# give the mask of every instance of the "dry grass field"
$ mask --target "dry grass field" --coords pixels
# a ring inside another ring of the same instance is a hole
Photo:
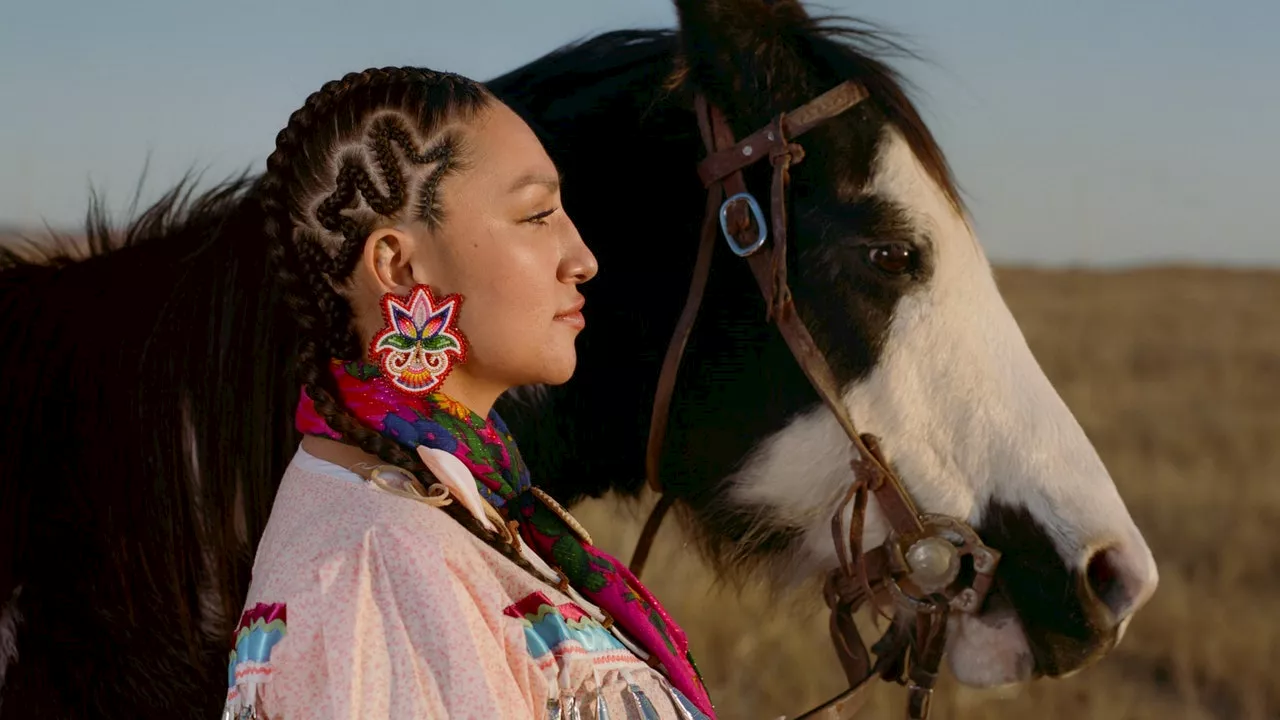
[[[1035,355],[1098,448],[1158,560],[1162,585],[1113,654],[1070,679],[1038,682],[1012,692],[968,692],[944,676],[932,716],[941,720],[1020,718],[1048,720],[1280,719],[1280,409],[1280,273],[1184,269],[1159,269],[1104,273],[1003,269],[997,277]],[[771,603],[761,586],[736,587],[716,582],[670,521],[662,530],[645,578],[683,624],[724,719],[768,719],[797,714],[841,690],[843,678],[828,642],[825,606],[805,592]],[[641,509],[618,509],[607,499],[578,506],[575,511],[602,544],[627,559],[642,522]],[[881,686],[863,718],[902,718],[902,690]]]

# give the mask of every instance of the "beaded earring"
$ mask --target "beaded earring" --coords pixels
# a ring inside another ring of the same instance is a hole
[[[468,348],[466,339],[456,326],[462,296],[457,294],[446,295],[437,303],[428,285],[415,285],[406,298],[390,292],[384,295],[380,304],[387,327],[374,337],[370,345],[370,356],[378,361],[385,376],[398,391],[413,397],[421,397],[435,390],[457,364],[465,362]]]

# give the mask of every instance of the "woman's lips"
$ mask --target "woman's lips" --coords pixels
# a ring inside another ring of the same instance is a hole
[[[585,327],[585,319],[581,311],[585,303],[585,298],[579,298],[579,300],[570,307],[559,313],[554,318],[556,321],[565,323],[580,330]]]
[[[568,324],[580,330],[585,327],[585,318],[581,312],[573,312],[567,314],[557,315],[555,319],[560,322]]]

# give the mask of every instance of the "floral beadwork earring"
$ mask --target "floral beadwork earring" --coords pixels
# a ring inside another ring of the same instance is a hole
[[[456,325],[462,296],[455,294],[446,295],[437,302],[428,286],[419,284],[413,287],[406,299],[390,292],[383,296],[380,304],[387,327],[374,337],[370,345],[370,356],[377,359],[385,376],[397,390],[409,396],[420,397],[433,391],[441,384],[456,365],[466,361],[467,341]]]

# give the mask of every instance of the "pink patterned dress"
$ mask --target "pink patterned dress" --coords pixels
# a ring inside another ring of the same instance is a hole
[[[253,578],[229,661],[224,719],[253,718],[276,720],[528,719],[705,720],[704,714],[646,662],[644,653],[577,592],[562,593],[551,581],[557,575],[532,553],[525,554],[546,578],[534,577],[471,534],[439,508],[389,493],[336,465],[318,459],[300,449],[285,474],[254,563]]]

